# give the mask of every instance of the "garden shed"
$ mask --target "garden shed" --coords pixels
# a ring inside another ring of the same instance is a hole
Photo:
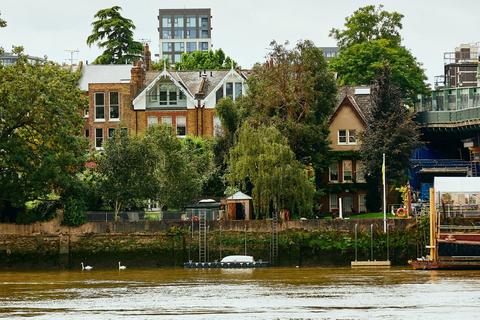
[[[251,220],[252,197],[251,197],[239,191],[234,194],[226,199],[227,212],[227,216],[228,220]]]

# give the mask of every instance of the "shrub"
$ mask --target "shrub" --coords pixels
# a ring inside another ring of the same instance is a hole
[[[55,217],[57,208],[58,210],[61,206],[60,201],[43,201],[37,203],[30,209],[23,210],[18,213],[16,219],[16,224],[28,224],[41,221],[46,221],[50,220]]]
[[[84,199],[68,198],[64,206],[64,214],[62,224],[70,226],[78,226],[84,224],[86,221],[86,205]]]

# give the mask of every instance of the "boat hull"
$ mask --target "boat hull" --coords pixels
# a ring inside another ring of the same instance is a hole
[[[231,268],[229,269],[235,268],[239,269],[254,268],[262,268],[271,266],[269,262],[254,262],[250,263],[238,262],[186,262],[184,264],[184,268],[193,269],[200,269]]]

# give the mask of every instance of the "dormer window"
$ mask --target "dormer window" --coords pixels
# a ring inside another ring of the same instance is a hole
[[[356,130],[352,129],[348,130],[349,129],[341,129],[339,130],[338,131],[338,145],[356,145],[357,143]]]
[[[186,107],[187,100],[185,94],[174,84],[170,82],[160,82],[150,90],[148,94],[148,108],[174,107]]]

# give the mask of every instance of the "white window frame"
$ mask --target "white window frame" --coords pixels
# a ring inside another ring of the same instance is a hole
[[[104,122],[105,120],[105,92],[94,92],[94,121],[99,122]],[[96,100],[97,94],[102,94],[103,96],[103,118],[98,118],[97,115],[97,104]]]
[[[338,210],[339,208],[338,195],[334,193],[330,193],[329,196],[329,211],[332,212],[334,210]],[[335,197],[335,201],[333,201],[332,201],[332,197]],[[332,202],[333,202],[335,203],[333,204]]]
[[[175,131],[177,137],[185,137],[187,134],[187,123],[186,116],[176,116]],[[184,135],[180,135],[178,134],[179,122],[183,122],[184,127],[185,129],[185,133]],[[181,119],[182,119],[182,121],[178,121]]]
[[[337,135],[338,146],[339,145],[347,145],[348,143],[348,130],[344,129],[339,129]],[[341,131],[345,131],[345,142],[340,141],[340,137],[341,137],[340,133]]]
[[[353,182],[353,161],[351,160],[342,160],[342,182],[346,183],[350,183]],[[346,170],[345,169],[346,165],[349,161],[350,163],[350,178],[352,179],[346,180],[345,178],[345,174]]]
[[[172,116],[162,116],[161,119],[162,124],[167,125],[168,125],[172,126],[173,124]],[[169,119],[169,121],[165,121],[168,119]]]
[[[120,93],[117,91],[111,91],[113,92],[109,92],[109,120],[112,121],[120,121]],[[111,99],[111,95],[112,93],[116,93],[118,97],[117,100],[118,100],[116,106],[118,110],[118,117],[116,118],[111,118],[111,110],[112,106]]]
[[[365,212],[367,212],[366,203],[366,194],[358,194],[358,213]],[[362,203],[362,198],[364,198],[364,200]]]
[[[339,162],[335,162],[335,163],[330,164],[329,169],[329,182],[339,182],[339,173],[340,173],[339,171],[340,167],[338,163]],[[337,167],[337,178],[336,180],[332,180],[331,177],[332,169],[332,165],[336,165]]]
[[[357,130],[355,129],[339,129],[337,132],[337,141],[338,145],[357,145],[357,140],[358,142],[357,135]],[[340,137],[341,137],[340,133],[341,131],[345,131],[345,142],[340,141]],[[351,143],[350,139],[351,137],[355,139]]]
[[[94,141],[96,150],[103,150],[103,146],[105,138],[104,129],[102,128],[95,128],[95,133],[94,131],[95,139]],[[101,146],[97,146],[97,139],[101,137],[98,137],[97,135],[97,131],[100,130],[101,130],[102,134],[101,139],[102,139]]]
[[[156,116],[148,116],[147,119],[147,127],[152,127],[150,126],[158,125],[158,117]]]
[[[110,139],[114,137],[115,136],[116,128],[111,127],[109,128],[108,129],[108,139]],[[111,133],[112,131],[112,135]]]

